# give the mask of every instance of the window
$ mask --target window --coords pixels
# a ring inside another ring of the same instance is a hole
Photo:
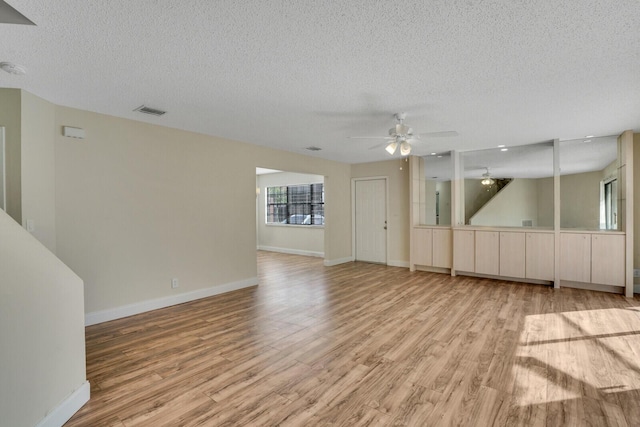
[[[618,226],[617,221],[617,209],[618,201],[617,197],[618,193],[617,188],[617,178],[601,181],[601,211],[600,228],[608,230],[617,230]]]
[[[271,187],[266,187],[266,224],[313,225],[324,225],[324,191],[322,182],[314,184],[294,185]]]

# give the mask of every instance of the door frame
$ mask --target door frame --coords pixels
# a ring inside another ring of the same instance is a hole
[[[389,206],[389,180],[388,176],[373,176],[371,177],[367,177],[351,178],[351,205],[352,227],[351,225],[352,233],[352,246],[351,257],[355,262],[356,258],[356,216],[355,209],[356,203],[355,199],[356,195],[356,181],[385,180],[385,215],[387,224],[385,244],[385,261],[384,265],[388,265],[389,261]]]

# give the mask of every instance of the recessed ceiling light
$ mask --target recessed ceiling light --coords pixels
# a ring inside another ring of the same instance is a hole
[[[582,142],[586,143],[591,142],[591,139],[587,139]]]
[[[0,69],[1,69],[10,74],[19,75],[24,75],[26,74],[26,70],[24,67],[14,63],[10,62],[0,62]]]
[[[502,152],[508,151],[508,148],[501,148],[500,152],[501,151],[504,151]]]
[[[434,156],[437,154],[434,152],[432,152],[431,155]]]
[[[438,155],[437,158],[442,158],[443,156],[442,155]]]
[[[589,135],[585,136],[585,138],[592,138],[595,136],[593,135]]]
[[[504,145],[498,145],[498,148],[502,148],[506,146]]]

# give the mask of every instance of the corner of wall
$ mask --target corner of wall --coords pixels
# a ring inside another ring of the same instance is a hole
[[[22,224],[22,201],[21,197],[22,191],[21,176],[22,178],[21,147],[21,133],[22,129],[21,122],[21,114],[22,92],[20,89],[0,89],[0,116],[4,120],[0,125],[5,126],[6,160],[6,198],[7,202],[6,211],[16,222]]]

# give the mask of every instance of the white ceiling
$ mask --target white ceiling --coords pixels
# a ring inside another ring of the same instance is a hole
[[[428,139],[415,148],[416,154],[522,144],[595,135],[613,135],[627,129],[640,130],[640,2],[636,0],[553,0],[520,2],[491,0],[391,1],[350,0],[300,1],[115,0],[97,3],[84,0],[8,0],[10,4],[37,25],[0,24],[0,61],[12,61],[27,68],[27,76],[15,76],[0,71],[0,87],[20,87],[57,104],[353,163],[389,159],[384,147],[368,150],[377,141],[349,140],[349,136],[385,136],[396,112],[407,111],[407,123],[418,133],[457,130],[459,137]],[[142,104],[168,111],[163,117],[154,117],[131,111]],[[309,146],[321,147],[321,152],[306,151]]]
[[[279,173],[283,171],[271,169],[266,168],[256,167],[256,175],[264,175],[266,174]]]

